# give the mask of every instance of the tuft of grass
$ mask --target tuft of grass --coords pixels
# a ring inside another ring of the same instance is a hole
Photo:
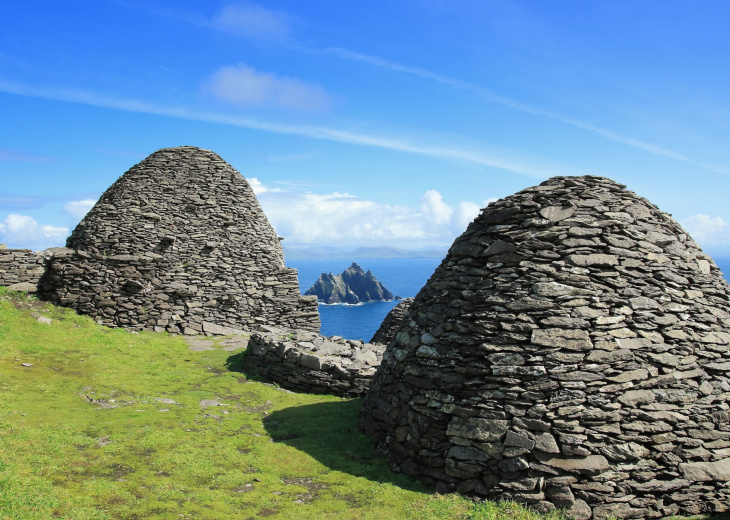
[[[241,373],[242,354],[223,350],[191,351],[183,338],[165,334],[133,333],[103,327],[69,310],[51,306],[25,294],[0,291],[0,520],[30,520],[253,519],[366,519],[562,520],[561,513],[539,516],[514,503],[476,503],[456,495],[437,495],[413,479],[392,472],[384,460],[375,455],[371,441],[356,429],[361,400],[291,393]],[[200,406],[203,399],[219,401],[223,406]],[[53,319],[51,325],[37,322],[39,315]]]

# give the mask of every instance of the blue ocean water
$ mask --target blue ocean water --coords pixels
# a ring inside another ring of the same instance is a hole
[[[287,266],[298,269],[300,286],[302,294],[312,286],[323,272],[338,274],[350,266],[353,261],[358,263],[365,271],[369,270],[394,294],[403,298],[415,296],[440,263],[440,259],[430,258],[400,259],[340,259],[292,260],[287,262]],[[377,302],[355,306],[335,305],[318,305],[322,324],[321,331],[324,336],[338,335],[348,339],[361,339],[368,341],[375,332],[386,315],[399,302]],[[730,273],[730,258],[714,258],[727,280]]]
[[[381,283],[396,296],[403,298],[415,296],[440,263],[440,259],[430,258],[388,259],[378,258],[356,259],[345,259],[287,260],[287,266],[297,269],[302,294],[313,285],[322,273],[340,274],[354,262],[358,263],[365,271],[370,270]],[[321,333],[326,336],[338,335],[348,339],[362,339],[368,342],[387,314],[398,303],[398,301],[369,303],[355,306],[343,305],[318,305],[322,324]]]

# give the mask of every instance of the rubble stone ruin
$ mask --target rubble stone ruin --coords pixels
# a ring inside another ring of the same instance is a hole
[[[103,325],[190,334],[229,334],[267,324],[318,331],[320,324],[316,298],[300,296],[296,270],[285,267],[280,241],[265,216],[252,190],[243,176],[212,151],[185,146],[159,150],[129,170],[108,189],[67,240],[67,249],[55,249],[39,285],[41,293],[55,302],[91,316]]]
[[[347,340],[337,336],[325,337],[310,331],[265,326],[252,333],[244,361],[245,368],[254,373],[280,384],[283,388],[310,393],[323,393],[347,397],[362,397],[370,387],[377,368],[381,362],[385,345],[366,343],[360,340]]]
[[[544,512],[561,506],[577,519],[644,518],[728,511],[730,504],[730,289],[715,264],[668,214],[608,178],[586,177],[557,177],[489,205],[453,245],[445,259],[416,298],[394,341],[388,346],[362,410],[360,424],[398,471],[420,478],[442,492],[453,491],[489,498],[511,498]]]

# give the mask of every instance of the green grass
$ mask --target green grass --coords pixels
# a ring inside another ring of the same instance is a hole
[[[357,430],[357,416],[361,401],[293,393],[252,380],[238,370],[240,354],[219,350],[192,352],[181,337],[149,333],[133,334],[100,326],[89,319],[0,287],[0,520],[245,519],[255,518],[288,519],[544,519],[513,503],[475,503],[455,495],[438,495],[412,479],[393,473],[385,462],[375,456],[370,440]],[[215,399],[227,405],[204,408],[199,405],[201,399]],[[38,315],[51,317],[51,325],[37,322]],[[176,404],[166,404],[158,399],[173,399]]]

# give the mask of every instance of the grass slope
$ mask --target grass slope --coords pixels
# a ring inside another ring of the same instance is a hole
[[[201,352],[190,351],[183,338],[161,334],[133,334],[100,326],[89,319],[38,301],[22,293],[8,293],[0,287],[0,520],[215,519],[285,518],[290,519],[494,519],[498,518],[545,519],[511,503],[474,503],[455,495],[436,495],[412,479],[393,473],[384,461],[375,456],[370,440],[358,432],[356,425],[360,400],[292,393],[250,379],[236,370],[241,354],[219,349]],[[201,406],[201,400],[218,400],[223,406]],[[53,319],[49,325],[36,320],[39,315]]]

